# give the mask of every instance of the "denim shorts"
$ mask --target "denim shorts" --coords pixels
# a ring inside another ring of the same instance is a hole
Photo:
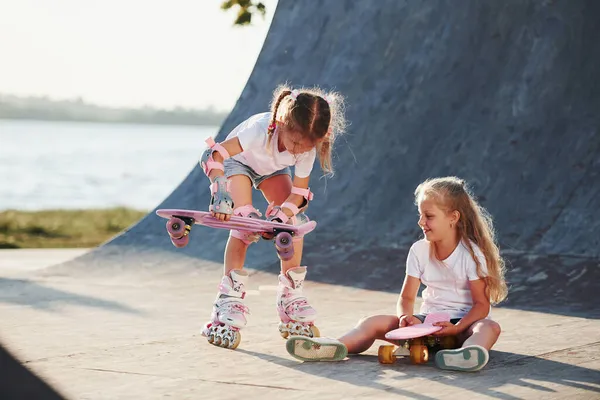
[[[251,181],[255,189],[259,189],[258,188],[262,182],[274,176],[288,174],[291,178],[291,171],[289,167],[284,168],[269,175],[260,175],[255,172],[252,168],[233,158],[229,158],[224,161],[225,176],[228,178],[235,175],[244,175],[248,177]]]

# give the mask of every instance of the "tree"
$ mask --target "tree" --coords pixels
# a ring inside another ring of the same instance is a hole
[[[257,13],[261,14],[264,19],[266,12],[265,5],[261,2],[257,2],[250,0],[225,0],[221,5],[222,10],[228,10],[236,6],[240,7],[233,25],[239,25],[241,26],[250,24],[252,19],[252,15]]]

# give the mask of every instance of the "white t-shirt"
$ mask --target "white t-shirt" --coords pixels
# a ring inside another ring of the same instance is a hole
[[[272,113],[268,112],[266,113],[256,114],[240,124],[227,136],[227,140],[237,136],[243,150],[243,152],[232,157],[232,158],[248,166],[261,176],[265,176],[290,166],[294,166],[294,174],[300,178],[308,177],[311,173],[316,156],[316,149],[297,155],[293,155],[287,151],[279,152],[277,144],[278,142],[278,129],[274,133],[268,150],[267,148],[268,136],[268,129],[271,119]]]
[[[464,243],[460,242],[450,256],[442,262],[436,260],[434,255],[430,253],[430,243],[423,238],[411,246],[407,259],[406,274],[419,279],[426,287],[422,294],[423,302],[419,313],[426,314],[437,312],[446,312],[453,318],[461,318],[469,312],[473,304],[469,285],[469,281],[480,279],[476,270],[476,264]],[[480,263],[483,274],[487,276],[487,268],[485,257],[477,245],[471,241],[474,252]]]

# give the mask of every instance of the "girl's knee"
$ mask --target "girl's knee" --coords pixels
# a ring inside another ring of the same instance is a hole
[[[368,317],[364,317],[359,320],[356,326],[356,328],[359,328],[368,326],[372,324],[372,319],[373,321],[374,316],[366,316]]]
[[[501,333],[501,328],[499,324],[497,322],[489,320],[488,323],[490,328],[496,336],[499,336]]]
[[[492,333],[496,336],[499,336],[501,333],[501,327],[496,321],[484,319],[476,322],[472,325],[470,330],[474,333],[479,332],[486,330]]]

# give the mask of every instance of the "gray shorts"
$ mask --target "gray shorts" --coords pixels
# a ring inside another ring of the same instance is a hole
[[[235,175],[244,175],[248,177],[251,181],[255,189],[259,189],[258,188],[262,182],[274,176],[288,174],[291,178],[291,171],[289,167],[283,169],[275,172],[269,175],[265,175],[263,176],[256,173],[252,168],[241,162],[232,158],[228,158],[228,159],[224,161],[225,176],[228,178]]]
[[[426,314],[415,314],[414,316],[420,320],[421,322],[425,322],[424,321],[426,317]],[[462,319],[460,318],[454,318],[456,319],[451,319],[450,322],[455,325]]]

